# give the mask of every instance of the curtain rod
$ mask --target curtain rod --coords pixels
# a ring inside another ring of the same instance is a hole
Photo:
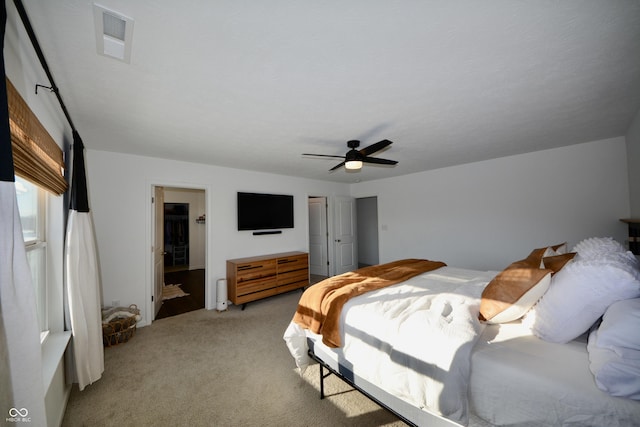
[[[25,9],[21,0],[13,0],[25,28],[42,66],[51,84],[51,91],[54,92],[59,102],[63,112],[74,133],[76,129],[60,94],[44,56],[28,17]]]

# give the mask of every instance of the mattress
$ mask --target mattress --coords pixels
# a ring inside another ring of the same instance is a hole
[[[478,340],[472,353],[471,372],[469,387],[470,408],[474,414],[494,425],[549,426],[571,425],[588,426],[640,426],[640,402],[624,398],[613,397],[598,389],[589,368],[586,335],[566,344],[549,343],[531,335],[527,329],[518,321],[499,325],[488,325]]]
[[[438,415],[425,411],[402,399],[392,395],[381,389],[370,382],[354,373],[350,364],[345,362],[340,348],[330,348],[323,344],[321,336],[308,331],[307,336],[308,349],[327,366],[354,385],[361,391],[378,402],[388,409],[397,414],[401,415],[405,422],[420,426],[427,425],[431,427],[459,427],[459,424]]]

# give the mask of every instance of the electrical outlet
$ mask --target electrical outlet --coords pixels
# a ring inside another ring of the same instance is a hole
[[[112,303],[112,307],[119,307],[120,305],[120,300],[113,300]]]

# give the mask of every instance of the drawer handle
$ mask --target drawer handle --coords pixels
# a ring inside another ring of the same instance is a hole
[[[238,270],[242,270],[242,271],[261,268],[264,266],[260,265],[250,265],[248,266],[242,266],[238,267]]]

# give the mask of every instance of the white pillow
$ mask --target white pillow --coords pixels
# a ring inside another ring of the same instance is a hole
[[[607,253],[625,252],[628,250],[621,245],[621,244],[610,237],[594,237],[585,239],[580,242],[573,248],[573,252],[577,252],[580,257],[587,259],[597,258],[600,254]]]
[[[608,308],[598,329],[591,332],[587,346],[590,363],[590,369],[594,375],[597,386],[602,390],[614,396],[626,397],[636,400],[640,400],[640,298],[617,301]]]
[[[588,330],[604,313],[613,302],[640,296],[640,270],[626,261],[626,253],[609,253],[600,255],[597,259],[575,259],[553,276],[550,287],[538,302],[526,315],[522,322],[537,336],[549,342],[565,343],[577,337]]]

